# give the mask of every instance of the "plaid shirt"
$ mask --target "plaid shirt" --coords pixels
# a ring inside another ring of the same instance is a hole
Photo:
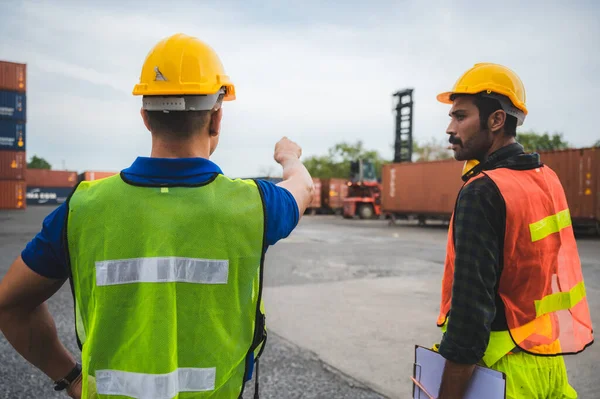
[[[446,332],[442,338],[439,349],[440,354],[447,359],[456,363],[475,364],[481,360],[487,347],[491,331],[507,330],[507,326],[503,303],[497,292],[503,261],[506,214],[505,202],[496,185],[489,177],[485,176],[474,181],[462,189],[457,200],[454,216],[454,242],[456,254],[451,309]],[[522,170],[532,169],[541,166],[539,154],[525,154],[522,146],[516,143],[504,147],[493,153],[483,165],[484,170],[503,168]]]

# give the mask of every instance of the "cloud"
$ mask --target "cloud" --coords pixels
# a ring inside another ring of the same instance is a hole
[[[222,140],[214,159],[231,175],[248,175],[272,164],[272,148],[280,137],[286,134],[302,144],[305,155],[325,153],[328,147],[342,140],[363,140],[367,148],[374,148],[391,158],[394,131],[393,92],[406,87],[415,88],[415,138],[444,137],[448,107],[435,101],[436,93],[450,88],[459,75],[478,61],[500,62],[516,70],[526,85],[530,113],[524,127],[545,131],[562,131],[575,146],[587,146],[600,136],[591,120],[593,101],[600,96],[600,52],[599,6],[592,2],[573,4],[554,2],[509,2],[501,7],[469,2],[377,2],[377,7],[356,1],[333,7],[312,1],[295,4],[275,0],[264,2],[220,1],[218,8],[182,0],[175,9],[158,2],[144,2],[142,6],[109,0],[94,6],[70,2],[18,2],[7,16],[0,16],[0,58],[28,62],[29,147],[50,158],[63,159],[79,170],[94,168],[114,169],[132,161],[140,152],[149,153],[149,136],[139,117],[140,98],[130,96],[145,56],[156,41],[177,31],[202,37],[218,51],[227,70],[236,85],[238,100],[225,105]],[[48,139],[59,130],[68,143]],[[89,153],[97,145],[104,150],[102,156]]]

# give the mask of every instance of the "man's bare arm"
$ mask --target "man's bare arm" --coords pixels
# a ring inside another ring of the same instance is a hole
[[[444,370],[438,399],[462,399],[467,389],[472,375],[476,365],[468,365],[455,363],[448,360],[446,362]]]
[[[45,302],[50,297],[63,285],[64,281],[45,278],[32,271],[19,256],[0,283],[0,329],[6,338],[19,354],[54,381],[61,379],[69,373],[75,364],[75,359],[59,340],[54,321]]]
[[[299,210],[300,218],[310,204],[312,200],[314,188],[312,178],[306,168],[299,159],[302,153],[301,148],[295,143],[286,138],[284,138],[276,144],[274,158],[283,168],[283,181],[277,185],[287,189],[296,200]]]

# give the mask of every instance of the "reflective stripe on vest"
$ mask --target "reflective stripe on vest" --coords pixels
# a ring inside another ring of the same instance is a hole
[[[258,186],[252,181],[232,180],[220,175],[206,185],[194,187],[137,187],[124,182],[119,174],[105,179],[81,183],[68,201],[67,242],[74,295],[77,335],[82,344],[82,398],[95,397],[99,399],[116,396],[165,398],[239,398],[247,376],[247,366],[262,348],[263,337],[262,268],[265,227],[263,200]]]
[[[489,366],[517,346],[522,350],[534,355],[562,355],[580,352],[593,342],[592,326],[578,251],[571,224],[571,218],[563,188],[556,174],[546,166],[537,169],[520,171],[501,168],[484,172],[468,181],[465,186],[486,175],[497,185],[506,205],[506,218],[502,272],[498,286],[498,293],[504,304],[509,331],[493,332],[483,361]],[[454,215],[450,223],[439,316],[437,322],[438,326],[444,326],[450,313],[455,255],[453,231]]]

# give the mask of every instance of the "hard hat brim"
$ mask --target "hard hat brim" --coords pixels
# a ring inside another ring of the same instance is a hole
[[[439,102],[446,104],[451,104],[454,102],[450,99],[451,97],[451,95],[456,94],[453,92],[445,92],[437,95],[437,97],[436,97]]]

